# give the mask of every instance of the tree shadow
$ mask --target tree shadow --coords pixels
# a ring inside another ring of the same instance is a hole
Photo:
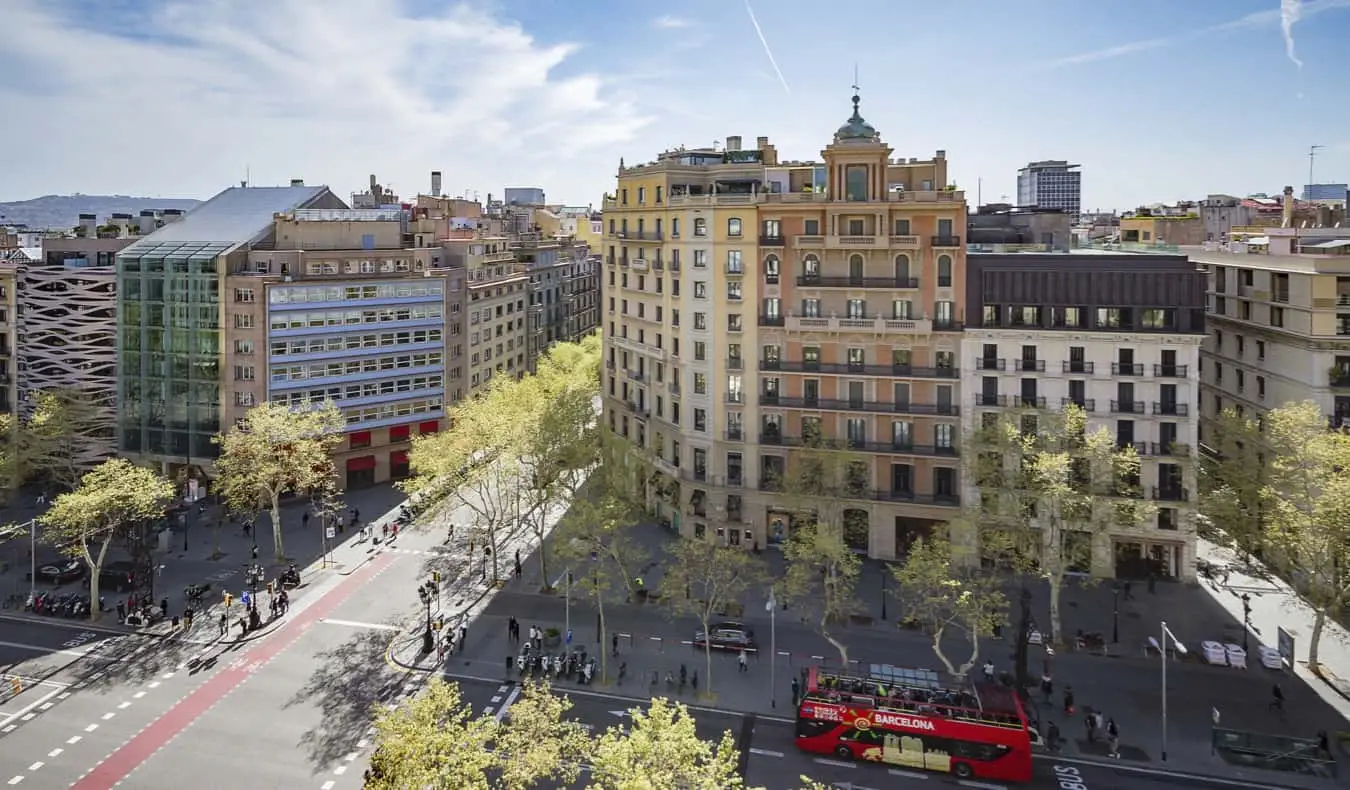
[[[371,631],[360,633],[344,643],[314,656],[315,669],[309,679],[283,706],[283,710],[298,705],[311,705],[321,713],[320,723],[303,734],[298,745],[307,750],[311,763],[318,768],[329,766],[357,749],[356,742],[365,738],[377,705],[396,701],[406,679],[406,675],[394,673],[385,662],[385,651],[389,644],[388,631]]]

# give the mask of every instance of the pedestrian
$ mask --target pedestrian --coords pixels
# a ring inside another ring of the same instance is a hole
[[[461,646],[465,644],[467,639],[467,626],[462,624],[459,628],[459,642]]]
[[[227,634],[228,628],[228,615],[222,612],[219,617],[218,625],[219,631],[219,636],[223,638]]]
[[[742,649],[739,653],[738,658],[739,672],[744,673],[748,671],[748,655],[745,649]]]
[[[184,630],[191,630],[195,611],[189,607],[185,609],[183,617],[184,621]]]
[[[1051,721],[1047,729],[1046,742],[1047,746],[1051,752],[1058,752],[1061,738],[1061,733],[1056,723]]]
[[[516,619],[512,615],[508,620],[508,639],[513,642],[515,641]]]
[[[253,560],[256,561],[259,555],[259,548],[255,541],[251,548],[251,555]]]
[[[246,537],[250,536],[252,528],[252,517],[243,519],[241,526],[243,535]]]
[[[1074,703],[1074,696],[1071,685],[1066,684],[1064,692],[1063,711],[1066,716],[1071,716],[1075,714]]]
[[[310,514],[307,509],[302,515],[302,528],[307,528],[310,520]]]
[[[1089,743],[1096,743],[1096,713],[1089,711],[1084,719],[1086,738]]]
[[[1108,756],[1119,760],[1119,732],[1116,724],[1113,718],[1108,718],[1106,724],[1105,728],[1108,739],[1109,749]]]
[[[116,608],[117,616],[119,622],[125,622],[126,618],[126,608],[125,603],[119,601]]]
[[[798,704],[800,691],[800,683],[798,678],[794,677],[791,682],[792,703],[794,707]]]
[[[1279,683],[1274,683],[1272,690],[1272,698],[1270,703],[1268,709],[1278,711],[1283,717],[1284,701],[1284,695],[1281,687]]]
[[[1052,703],[1053,687],[1053,682],[1052,677],[1048,671],[1043,673],[1041,680],[1041,689],[1047,704]]]
[[[619,640],[618,633],[612,635],[611,641],[612,647],[612,657],[618,657],[619,653],[618,646]]]
[[[1123,590],[1124,600],[1129,601],[1134,599],[1132,592],[1132,581],[1126,580],[1123,585]]]
[[[991,660],[987,660],[983,666],[983,674],[986,682],[993,682],[995,673],[995,666]]]
[[[521,567],[521,559],[519,549],[516,549],[514,553],[514,561],[517,568]],[[519,572],[516,573],[519,575]]]
[[[692,690],[697,694],[698,688],[698,673],[696,670],[692,672],[690,681]]]
[[[161,598],[160,607],[162,617],[167,618],[168,614],[169,605],[167,597]]]
[[[521,563],[517,558],[514,565],[514,575],[516,579],[520,579],[522,575],[523,569]]]
[[[682,663],[679,669],[679,690],[682,692],[688,680],[688,672],[686,666]]]

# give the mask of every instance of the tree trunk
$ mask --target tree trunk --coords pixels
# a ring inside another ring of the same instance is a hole
[[[950,675],[955,676],[960,676],[950,660],[949,660],[941,646],[942,638],[945,632],[945,625],[934,630],[932,648],[935,655],[942,663]]]
[[[545,542],[545,534],[546,514],[541,514],[537,523],[537,528],[535,533],[538,540],[537,549],[541,574],[541,580],[544,587],[550,586],[550,581],[548,573],[547,554]]]
[[[224,516],[223,512],[216,517],[213,529],[213,536],[214,548],[212,558],[218,558],[222,556],[222,552],[220,546],[220,538]]]
[[[1324,629],[1326,618],[1326,612],[1325,607],[1314,607],[1314,617],[1312,629],[1309,640],[1309,667],[1316,670],[1319,666],[1319,652],[1320,640]]]
[[[1050,640],[1050,644],[1059,647],[1063,647],[1061,628],[1060,600],[1063,586],[1063,573],[1050,575],[1049,582]]]
[[[829,616],[828,612],[830,607],[826,606],[820,620],[820,630],[822,635],[839,653],[841,660],[841,670],[845,671],[849,668],[848,649],[841,641],[837,639],[830,633],[829,624]]]
[[[711,697],[713,692],[712,681],[712,673],[710,621],[711,617],[705,617],[702,622],[705,638],[705,679],[704,683],[707,694]]]
[[[103,538],[96,561],[91,555],[87,542],[83,543],[84,554],[90,570],[90,604],[89,621],[97,621],[101,615],[101,608],[99,604],[99,589],[101,569],[113,536],[110,530]]]
[[[597,606],[600,628],[599,638],[600,642],[600,646],[598,651],[600,655],[600,677],[606,680],[608,669],[608,653],[605,649],[605,640],[607,633],[607,624],[605,618],[603,603],[603,596],[598,586],[594,590]]]
[[[971,651],[967,660],[959,669],[956,674],[959,677],[963,678],[967,676],[971,669],[976,666],[980,653],[979,636],[975,630],[969,630],[968,634],[971,646]]]
[[[1015,676],[1018,689],[1027,689],[1030,684],[1030,678],[1028,665],[1029,655],[1029,639],[1031,627],[1031,614],[1030,607],[1031,593],[1025,586],[1024,581],[1019,594],[1019,620],[1016,637],[1015,652]]]
[[[272,493],[270,503],[270,510],[275,560],[280,561],[285,559],[280,506],[280,493]],[[254,537],[256,542],[256,533]]]

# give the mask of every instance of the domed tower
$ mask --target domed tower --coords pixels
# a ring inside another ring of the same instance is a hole
[[[867,202],[885,200],[888,162],[892,151],[881,139],[880,133],[861,116],[860,109],[860,96],[855,92],[852,97],[853,111],[847,121],[836,131],[832,143],[821,152],[828,172],[827,197],[832,201]]]

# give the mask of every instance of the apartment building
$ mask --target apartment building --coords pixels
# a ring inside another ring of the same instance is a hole
[[[1205,272],[1183,255],[1014,253],[972,254],[967,258],[966,302],[971,320],[962,342],[961,393],[968,424],[974,426],[984,413],[1014,409],[1033,421],[1037,411],[1075,404],[1086,412],[1089,432],[1107,427],[1119,446],[1133,446],[1141,458],[1140,491],[1158,506],[1150,523],[1114,529],[1091,546],[1090,563],[1073,570],[1101,577],[1144,578],[1149,575],[1188,580],[1194,577],[1196,467],[1194,459],[1199,437],[1199,353],[1205,334]],[[979,492],[969,487],[965,494],[973,501]]]
[[[529,273],[529,289],[526,360],[529,371],[534,372],[537,358],[547,353],[555,343],[563,341],[566,337],[568,302],[563,298],[565,281],[577,254],[585,254],[571,245],[538,233],[531,232],[520,237],[512,244],[517,260]]]
[[[485,390],[494,375],[522,375],[529,370],[527,308],[530,297],[530,274],[528,266],[519,262],[510,238],[503,236],[480,236],[470,231],[444,240],[443,245],[448,265],[463,269],[467,292],[463,308],[467,317],[464,330],[467,357],[465,395],[469,396]]]
[[[227,344],[224,352],[233,390],[228,417],[239,420],[249,408],[264,399],[298,408],[331,399],[346,416],[347,431],[335,459],[345,487],[355,488],[408,476],[410,439],[440,430],[447,408],[463,397],[463,347],[455,354],[454,345],[462,339],[463,271],[445,262],[440,249],[408,247],[411,213],[403,209],[296,209],[276,215],[270,237],[251,246],[247,259],[226,277]]]
[[[927,160],[895,158],[874,127],[864,121],[855,95],[852,114],[823,151],[821,161],[782,162],[766,137],[744,150],[739,137],[728,137],[726,149],[673,149],[647,164],[619,168],[617,191],[604,202],[605,420],[646,450],[665,479],[652,487],[654,510],[680,532],[750,548],[778,543],[789,537],[793,520],[779,488],[793,470],[795,447],[818,440],[849,448],[854,482],[844,520],[849,546],[875,557],[896,557],[907,535],[955,515],[960,501],[957,451],[960,330],[964,319],[965,195],[949,186],[945,151]]]
[[[576,342],[596,331],[600,326],[600,288],[601,264],[599,256],[588,256],[583,259],[572,261],[564,275],[562,293],[566,306],[563,340],[567,342]]]
[[[1119,224],[1120,241],[1129,244],[1140,244],[1154,246],[1201,245],[1205,239],[1205,226],[1198,208],[1193,204],[1179,204],[1175,206],[1164,206],[1142,207],[1121,216]]]
[[[15,412],[18,401],[16,353],[18,349],[19,325],[19,264],[13,262],[0,260],[0,414],[9,414]]]
[[[1203,368],[1201,410],[1202,426],[1229,407],[1252,416],[1287,403],[1312,400],[1320,404],[1335,426],[1350,425],[1350,230],[1336,227],[1268,227],[1259,245],[1235,242],[1187,251],[1193,259],[1209,270],[1209,335],[1202,351]]]
[[[346,208],[328,188],[294,182],[289,187],[233,187],[188,212],[180,221],[168,224],[117,252],[117,376],[118,450],[140,461],[159,464],[170,474],[200,475],[219,450],[211,439],[228,426],[235,381],[225,355],[234,321],[245,319],[225,317],[227,277],[248,262],[249,247],[272,235],[274,214],[298,208]]]

